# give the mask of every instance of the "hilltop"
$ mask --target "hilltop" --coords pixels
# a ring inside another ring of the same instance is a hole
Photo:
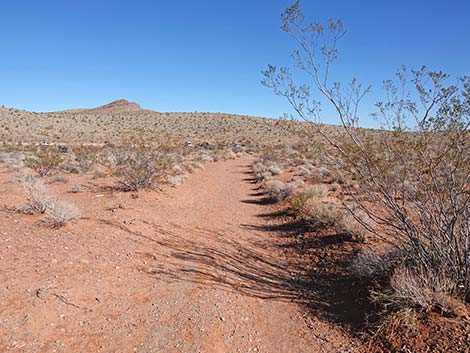
[[[134,102],[130,102],[125,99],[119,99],[112,102],[95,108],[83,109],[77,109],[67,110],[64,112],[81,113],[96,113],[100,114],[111,113],[132,112],[139,111],[143,110],[140,105]]]

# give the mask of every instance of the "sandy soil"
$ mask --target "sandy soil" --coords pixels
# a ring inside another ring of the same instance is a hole
[[[282,236],[270,230],[280,221],[268,216],[276,210],[263,203],[256,185],[251,182],[250,157],[241,159],[208,164],[204,170],[198,170],[184,185],[161,192],[146,192],[137,199],[126,193],[101,192],[95,182],[85,181],[87,191],[77,194],[66,193],[69,185],[55,184],[47,185],[55,195],[78,206],[83,218],[60,229],[52,230],[41,222],[41,216],[22,215],[8,210],[24,203],[20,188],[11,181],[14,175],[4,169],[0,170],[0,204],[6,206],[0,215],[0,352],[309,352],[343,352],[353,348],[357,344],[339,325],[307,313],[301,299],[303,288],[299,280],[299,270],[282,245]]]

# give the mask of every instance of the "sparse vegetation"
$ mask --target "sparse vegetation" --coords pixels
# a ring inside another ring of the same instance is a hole
[[[121,168],[119,169],[120,179],[119,184],[121,189],[125,191],[136,191],[146,189],[151,189],[156,187],[155,183],[161,181],[164,175],[164,172],[170,168],[171,163],[167,156],[166,156],[153,147],[141,144],[139,145],[133,145],[130,149],[126,150],[127,154],[121,162]]]
[[[296,68],[307,75],[311,85],[297,84],[289,69],[270,66],[264,73],[264,84],[278,95],[286,97],[301,118],[310,122],[321,122],[320,103],[314,95],[314,89],[334,108],[344,132],[341,138],[332,137],[323,130],[322,125],[312,125],[331,147],[327,150],[335,170],[356,180],[357,190],[347,186],[347,191],[353,202],[343,203],[355,220],[382,241],[389,244],[403,254],[403,262],[392,271],[382,289],[383,293],[390,293],[405,307],[449,311],[449,302],[457,300],[470,302],[470,222],[470,152],[468,128],[470,124],[470,77],[459,78],[449,85],[450,77],[441,71],[431,72],[423,67],[410,73],[404,68],[398,71],[396,80],[385,81],[384,86],[387,100],[377,103],[376,117],[382,122],[384,129],[379,136],[358,128],[360,102],[370,91],[370,87],[363,86],[354,78],[348,86],[330,80],[333,64],[338,56],[337,44],[346,32],[341,21],[330,21],[328,25],[306,23],[298,1],[284,11],[282,29],[290,35],[299,46],[294,55]],[[341,223],[348,223],[337,207],[322,200],[309,199],[302,208],[306,217],[323,225],[332,225],[342,219]],[[320,168],[317,173],[320,180],[331,176],[329,169]],[[311,172],[306,167],[302,173]]]
[[[308,24],[298,0],[282,13],[282,30],[295,41],[292,67],[267,66],[261,83],[287,100],[297,117],[270,119],[220,113],[163,113],[142,109],[138,104],[120,100],[97,108],[43,113],[0,107],[0,198],[0,267],[5,268],[0,296],[3,305],[0,326],[0,351],[80,350],[99,351],[109,343],[108,351],[149,350],[168,351],[180,345],[185,351],[209,349],[210,342],[195,342],[192,338],[217,338],[219,346],[239,351],[444,352],[470,352],[470,76],[454,78],[441,71],[401,67],[392,80],[386,80],[373,111],[366,115],[370,95],[379,93],[355,78],[347,83],[338,81],[334,66],[339,56],[339,45],[346,32],[342,20]],[[360,117],[371,115],[381,129],[361,128]],[[151,325],[159,314],[169,328],[155,331]],[[199,309],[166,313],[181,304]],[[324,124],[336,115],[337,126]],[[299,331],[302,337],[297,345],[294,335]],[[144,34],[136,49],[150,37]],[[211,332],[216,320],[221,329]],[[214,333],[236,332],[216,337]],[[180,336],[175,346],[174,332]],[[277,337],[280,331],[289,338]]]
[[[78,193],[82,191],[82,189],[81,185],[77,184],[75,184],[70,187],[70,192],[73,193]]]
[[[267,192],[272,198],[278,202],[279,202],[291,195],[293,193],[294,189],[292,185],[286,184],[279,180],[269,180],[265,183],[265,187]]]
[[[87,146],[82,146],[74,148],[73,152],[78,169],[79,170],[84,173],[89,172],[96,163],[99,157],[99,149],[95,147]]]
[[[49,175],[51,172],[59,167],[63,160],[62,154],[56,147],[48,146],[43,146],[36,148],[32,154],[25,159],[25,165],[37,172],[41,177]]]
[[[54,228],[59,228],[65,225],[72,220],[79,218],[79,213],[76,207],[70,204],[62,202],[52,201],[48,206],[47,211],[47,215],[44,220],[47,224]]]
[[[39,213],[45,213],[51,204],[51,200],[47,190],[43,182],[40,178],[30,175],[25,175],[20,177],[20,182],[23,188],[27,201],[26,205],[23,207],[22,211],[26,213],[32,214]]]

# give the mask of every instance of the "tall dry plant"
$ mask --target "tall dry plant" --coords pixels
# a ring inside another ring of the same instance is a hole
[[[373,227],[355,212],[355,217],[370,231],[399,249],[410,272],[416,275],[445,279],[448,294],[470,302],[470,151],[469,131],[470,117],[470,77],[459,78],[450,83],[451,77],[440,71],[429,71],[425,68],[409,71],[404,67],[397,72],[396,79],[384,82],[385,99],[376,104],[377,111],[373,115],[382,125],[382,129],[373,131],[359,128],[359,118],[362,100],[372,91],[371,86],[363,86],[355,78],[347,85],[332,80],[331,75],[334,63],[338,57],[337,44],[346,33],[342,21],[330,21],[328,25],[306,23],[298,1],[282,13],[282,29],[293,38],[298,47],[293,53],[294,63],[292,69],[268,66],[262,83],[273,90],[275,94],[285,97],[300,118],[315,124],[316,130],[331,146],[329,154],[332,164],[340,171],[354,177],[359,183],[359,193],[352,193],[356,208],[372,220]],[[343,132],[338,136],[328,134],[321,123],[322,107],[325,103],[329,104],[337,116]],[[294,79],[293,71],[297,71],[305,80]],[[430,283],[433,281],[416,281],[420,283]]]
[[[132,144],[123,150],[124,151],[119,171],[121,176],[119,183],[122,190],[127,191],[135,191],[155,188],[159,182],[161,182],[168,169],[172,166],[171,159],[168,154],[162,153],[157,147],[140,142]]]

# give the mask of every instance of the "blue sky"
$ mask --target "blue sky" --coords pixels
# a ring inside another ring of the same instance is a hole
[[[0,67],[0,104],[35,111],[50,111],[72,108],[97,106],[119,98],[136,101],[144,107],[160,111],[211,111],[277,117],[289,111],[288,104],[260,85],[261,71],[269,64],[287,65],[293,46],[288,36],[280,30],[280,12],[294,1],[280,0],[248,0],[148,1],[62,0],[40,1],[0,1],[0,32],[1,44]],[[349,32],[341,45],[342,53],[336,72],[339,79],[346,80],[355,76],[379,89],[383,79],[390,78],[399,66],[419,67],[424,64],[457,75],[470,74],[470,27],[468,20],[470,13],[470,0],[427,1],[415,0],[404,1],[352,0],[321,1],[303,0],[302,8],[309,19],[325,22],[329,18],[342,18]],[[372,106],[372,95],[365,104]]]

